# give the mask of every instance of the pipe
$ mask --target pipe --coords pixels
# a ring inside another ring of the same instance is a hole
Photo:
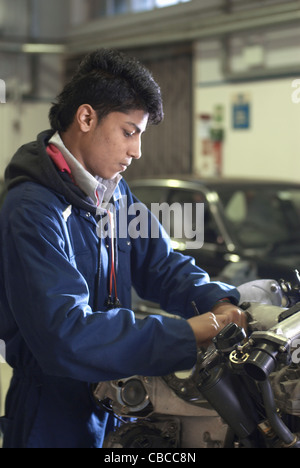
[[[297,437],[287,427],[279,416],[276,407],[272,388],[269,380],[267,379],[263,381],[258,383],[262,395],[267,417],[270,424],[272,428],[280,439],[284,442],[285,445],[290,447],[296,444],[298,445],[298,441]]]

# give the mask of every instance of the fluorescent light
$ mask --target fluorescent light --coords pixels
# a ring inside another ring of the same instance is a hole
[[[26,44],[22,44],[22,52],[27,53],[48,54],[60,54],[65,52],[65,45],[59,44],[46,44],[38,43],[40,44],[30,43],[24,43]]]

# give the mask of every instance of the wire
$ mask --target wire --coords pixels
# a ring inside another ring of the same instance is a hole
[[[117,284],[117,280],[115,264],[115,248],[114,237],[115,239],[114,232],[114,224],[112,214],[110,211],[107,211],[110,225],[110,232],[111,254],[110,276],[109,293],[109,298],[111,302],[112,306],[116,307],[120,305],[120,302],[118,298]],[[112,301],[113,293],[114,291],[114,301]]]

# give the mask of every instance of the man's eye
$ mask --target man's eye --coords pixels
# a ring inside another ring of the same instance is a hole
[[[130,132],[131,131],[124,130],[124,136],[128,138],[129,137],[133,136],[135,132],[134,131]]]

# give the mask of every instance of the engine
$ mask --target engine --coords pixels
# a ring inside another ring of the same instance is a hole
[[[259,448],[300,448],[300,303],[296,302],[299,295],[288,284],[268,280],[250,282],[240,287],[241,305],[248,317],[249,332],[247,337],[244,330],[231,322],[217,336],[208,350],[199,350],[197,363],[191,371],[160,377],[135,376],[110,382],[101,382],[95,386],[93,393],[96,403],[115,415],[120,421],[119,427],[106,438],[105,446],[111,448],[219,448],[236,447]]]

